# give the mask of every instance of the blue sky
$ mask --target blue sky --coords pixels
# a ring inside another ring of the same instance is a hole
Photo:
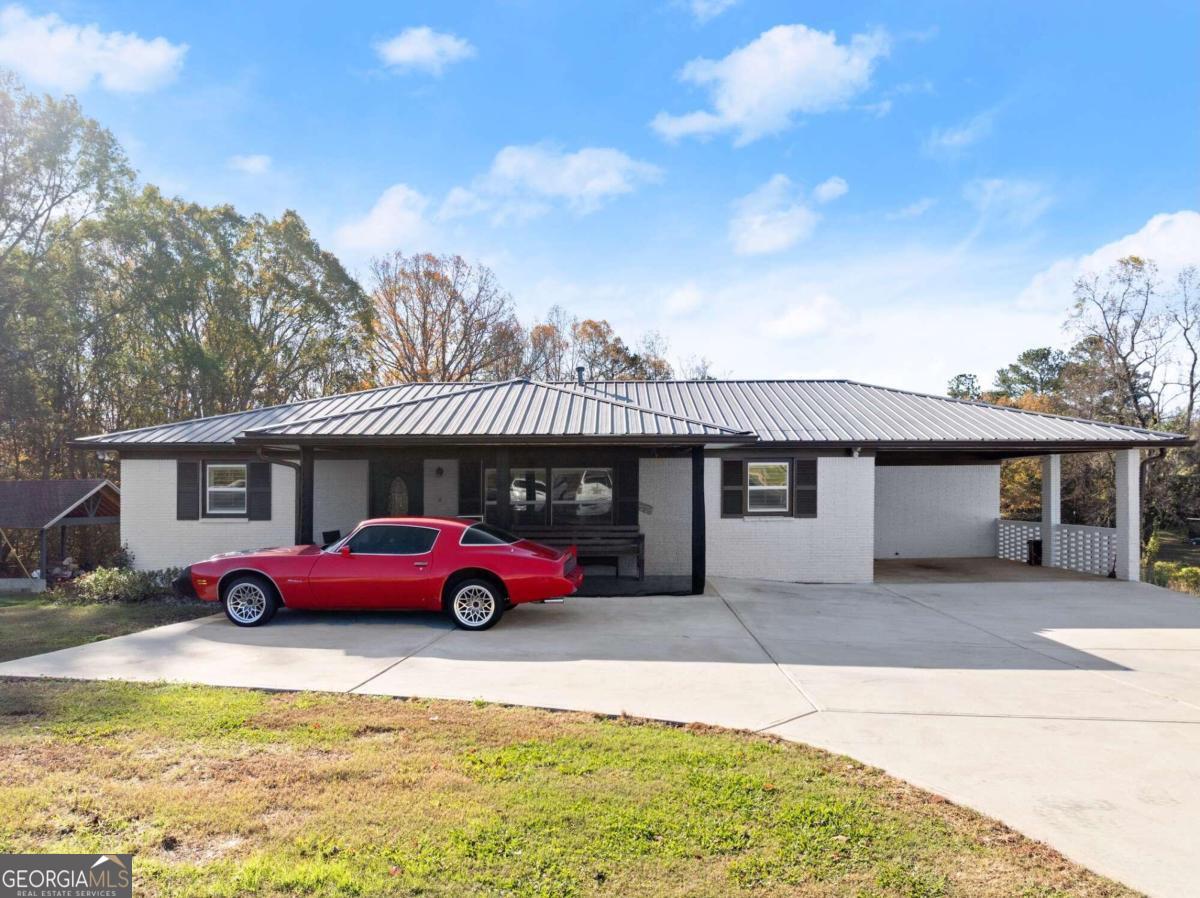
[[[672,358],[707,355],[721,373],[742,377],[840,376],[938,392],[958,370],[990,374],[1028,345],[1062,344],[1073,276],[1134,250],[1158,259],[1166,273],[1200,258],[1200,65],[1200,14],[1195,3],[945,3],[808,4],[710,0],[587,3],[275,4],[72,3],[11,5],[0,11],[0,61],[41,90],[72,93],[122,140],[143,178],[190,199],[274,214],[293,207],[353,271],[364,275],[370,255],[390,248],[459,253],[493,267],[527,319],[558,303],[579,316],[608,317],[626,336],[656,328],[668,338]]]

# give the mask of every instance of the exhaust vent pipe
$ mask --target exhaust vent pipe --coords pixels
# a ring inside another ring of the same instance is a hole
[[[577,381],[578,385],[583,386],[585,385],[585,366],[577,366],[576,369]]]

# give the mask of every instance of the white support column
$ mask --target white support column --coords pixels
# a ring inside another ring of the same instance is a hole
[[[1059,537],[1058,527],[1061,523],[1061,455],[1047,455],[1042,457],[1041,516],[1042,562],[1044,566],[1056,567],[1060,566]]]
[[[1135,581],[1140,580],[1140,451],[1136,449],[1115,451],[1116,485],[1116,529],[1117,533],[1116,576],[1118,580]]]

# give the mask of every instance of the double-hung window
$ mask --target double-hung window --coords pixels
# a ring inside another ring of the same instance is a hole
[[[209,516],[219,516],[223,515],[242,516],[247,515],[247,464],[208,463],[205,467],[205,513]]]
[[[746,510],[749,514],[789,514],[790,474],[791,463],[787,460],[777,461],[747,461],[747,477]]]
[[[818,513],[817,493],[818,483],[817,458],[768,459],[723,458],[721,462],[720,505],[721,517],[774,516],[790,516],[800,518],[816,518]]]

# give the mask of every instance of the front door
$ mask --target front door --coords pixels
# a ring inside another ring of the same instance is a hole
[[[317,608],[365,608],[396,609],[429,607],[431,601],[436,598],[437,585],[431,569],[432,550],[440,531],[432,527],[384,524],[362,527],[346,541],[350,553],[326,552],[316,562],[310,575],[311,593]]]
[[[370,468],[369,517],[384,517],[419,516],[423,514],[423,465],[420,460],[384,457],[371,460]]]

